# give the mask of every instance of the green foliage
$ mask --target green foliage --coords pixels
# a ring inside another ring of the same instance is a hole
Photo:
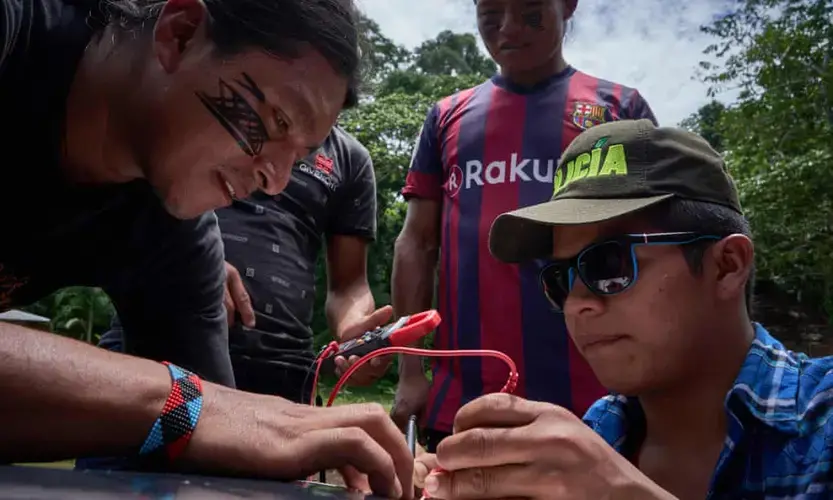
[[[109,326],[114,310],[108,296],[99,288],[77,287],[69,287],[60,290],[24,309],[29,312],[50,318],[50,329],[54,332],[70,337],[96,343],[98,338]]]
[[[481,75],[477,74],[451,75],[440,75],[421,73],[409,70],[398,70],[391,73],[379,87],[376,97],[381,97],[398,93],[406,95],[414,95],[428,97],[435,101],[481,83],[486,79]]]
[[[774,281],[804,304],[833,318],[833,262],[829,257],[833,251],[833,142],[833,66],[830,61],[833,50],[833,3],[829,0],[745,0],[736,11],[703,29],[718,38],[718,43],[707,48],[706,53],[717,56],[721,65],[702,63],[705,80],[711,83],[713,95],[728,88],[739,89],[739,100],[728,108],[715,102],[706,106],[682,124],[707,136],[710,142],[726,152],[727,163],[741,193],[741,199],[754,230],[760,277]]]
[[[412,53],[400,45],[396,44],[390,39],[383,35],[377,23],[362,15],[359,20],[360,34],[360,48],[362,52],[362,77],[364,90],[371,95],[376,93],[376,87],[392,72],[398,69],[409,61]]]
[[[720,124],[722,118],[726,110],[726,106],[722,103],[718,101],[712,101],[702,107],[695,113],[681,122],[680,126],[684,128],[700,135],[709,142],[714,149],[720,152],[724,152],[723,139]]]
[[[425,74],[458,76],[465,75],[479,75],[483,77],[489,77],[495,72],[496,67],[493,61],[485,57],[478,48],[475,36],[469,33],[458,34],[445,30],[434,39],[423,42],[414,52],[414,63],[413,67],[417,72]]]

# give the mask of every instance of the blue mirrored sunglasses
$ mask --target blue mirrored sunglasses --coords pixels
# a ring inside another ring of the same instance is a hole
[[[672,232],[666,233],[629,234],[594,243],[586,247],[575,256],[569,259],[554,261],[541,269],[540,282],[546,297],[556,310],[561,310],[578,277],[591,292],[598,295],[614,295],[625,291],[636,282],[638,275],[638,265],[634,247],[641,245],[685,245],[707,240],[719,240],[723,237],[690,232]]]

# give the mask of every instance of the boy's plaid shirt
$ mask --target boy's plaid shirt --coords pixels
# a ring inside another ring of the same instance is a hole
[[[760,325],[754,324],[756,336],[738,376],[725,401],[729,430],[710,487],[708,500],[739,499],[833,499],[833,357],[812,358],[789,351]],[[621,453],[630,459],[638,448],[645,429],[644,415],[636,399],[612,394],[596,402],[584,416],[584,421]]]

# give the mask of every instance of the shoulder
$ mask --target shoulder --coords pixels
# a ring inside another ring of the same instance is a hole
[[[481,103],[488,105],[489,100],[480,98],[491,94],[490,90],[494,88],[494,83],[489,79],[475,86],[466,88],[449,95],[435,102],[433,106],[429,109],[429,119],[433,119],[438,127],[445,127],[455,115],[458,117],[460,112],[474,105]]]
[[[375,173],[373,169],[371,156],[367,148],[356,138],[339,125],[335,125],[327,139],[323,149],[325,154],[334,160],[342,178],[341,184],[348,185],[357,183],[366,184],[370,183],[375,185]]]
[[[833,356],[810,357],[803,353],[791,351],[760,326],[756,324],[756,335],[732,392],[740,397],[750,411],[761,420],[789,432],[797,432],[806,437],[823,435],[827,441],[833,440],[833,375]]]
[[[833,489],[830,482],[833,474],[829,466],[833,460],[833,356],[814,358],[784,350],[778,359],[784,365],[775,367],[784,371],[783,380],[789,380],[789,372],[795,373],[797,386],[773,396],[779,398],[786,397],[791,398],[781,400],[783,405],[788,405],[795,400],[794,427],[788,427],[796,432],[785,444],[783,440],[772,446],[779,458],[773,462],[773,471],[768,482],[773,483],[768,491],[785,493],[785,497],[799,492],[804,493],[825,491],[829,494]]]
[[[213,210],[191,219],[178,219],[169,214],[156,199],[147,201],[150,205],[144,215],[136,218],[134,222],[134,243],[146,249],[148,267],[194,267],[203,264],[212,269],[223,260],[222,241],[217,218]]]
[[[620,109],[627,109],[635,107],[645,101],[642,91],[633,85],[600,77],[580,70],[575,70],[571,78],[570,93],[577,95],[595,94],[599,101],[603,102],[608,105],[614,106]]]
[[[571,77],[573,84],[579,86],[596,87],[599,92],[612,93],[614,98],[618,96],[627,97],[634,93],[640,94],[640,90],[636,86],[623,82],[604,78],[588,72],[576,69]]]
[[[596,401],[587,411],[582,419],[584,423],[590,427],[598,434],[602,437],[612,446],[622,438],[624,434],[624,430],[627,426],[629,416],[627,411],[629,403],[628,398],[620,395],[610,394]]]
[[[358,165],[366,163],[371,159],[368,149],[355,137],[337,123],[332,129],[330,134],[327,139],[327,146],[332,150],[338,151],[343,159]]]
[[[178,219],[169,214],[149,188],[143,188],[122,211],[110,218],[110,226],[103,224],[98,226],[98,231],[106,231],[113,225],[126,224],[130,227],[125,231],[115,228],[111,234],[118,235],[118,241],[112,241],[111,247],[118,255],[114,271],[106,290],[122,308],[129,302],[136,309],[151,309],[160,316],[177,316],[195,311],[213,311],[222,305],[224,274],[224,251],[216,214],[212,211],[191,219]]]
[[[798,372],[797,385],[797,411],[804,431],[822,433],[828,445],[833,445],[833,356],[811,358],[801,354],[794,354],[792,358],[793,365]]]
[[[479,89],[491,84],[490,80],[484,82],[475,86],[462,89],[440,99],[434,103],[435,107],[443,109],[463,105],[467,99]]]

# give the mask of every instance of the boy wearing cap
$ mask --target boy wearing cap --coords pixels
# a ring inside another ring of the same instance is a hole
[[[582,134],[570,145],[558,165],[552,201],[501,215],[490,232],[490,249],[500,261],[518,263],[547,256],[551,261],[541,272],[542,294],[564,313],[571,336],[599,379],[614,394],[598,400],[581,420],[559,407],[503,395],[485,396],[462,408],[455,418],[455,434],[443,442],[436,455],[424,455],[417,460],[415,479],[435,498],[550,498],[813,499],[830,498],[833,491],[833,376],[833,357],[812,359],[789,351],[761,325],[751,321],[749,312],[755,255],[749,227],[740,207],[736,190],[720,156],[702,138],[680,129],[656,128],[647,120],[603,124]],[[439,465],[447,472],[427,473]]]
[[[538,289],[539,262],[529,261],[518,267],[497,261],[488,251],[488,231],[498,214],[549,200],[556,164],[564,149],[580,132],[604,122],[627,118],[655,118],[648,104],[636,89],[589,75],[567,64],[562,53],[565,25],[575,12],[577,0],[476,0],[478,29],[487,49],[500,68],[500,73],[479,85],[443,99],[430,109],[420,134],[403,191],[408,203],[408,214],[396,244],[392,280],[393,305],[397,315],[413,314],[432,307],[436,282],[438,290],[436,306],[443,319],[433,340],[438,349],[496,349],[512,357],[520,374],[516,393],[529,399],[557,404],[581,415],[606,392],[568,337],[562,314],[553,312]],[[461,406],[483,394],[500,389],[506,379],[506,367],[498,360],[473,357],[435,359],[432,382],[428,383],[421,358],[406,355],[400,362],[399,382],[392,417],[403,427],[411,414],[422,414],[423,436],[430,451],[451,432],[454,415]]]

